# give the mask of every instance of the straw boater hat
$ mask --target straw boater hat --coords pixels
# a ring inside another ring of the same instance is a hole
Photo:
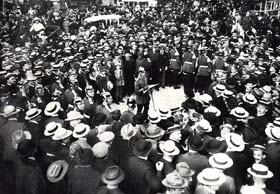
[[[145,132],[145,136],[152,139],[160,137],[164,135],[165,131],[161,128],[157,126],[151,125],[149,126],[148,126]]]
[[[257,100],[253,94],[247,93],[249,94],[246,94],[242,97],[243,101],[249,104],[254,105],[257,103]]]
[[[273,173],[268,169],[268,167],[262,164],[253,164],[253,166],[247,169],[248,173],[255,177],[260,178],[264,178],[266,179],[271,178],[273,177]]]
[[[213,167],[219,169],[225,169],[229,168],[233,165],[233,161],[227,154],[223,153],[219,153],[212,155],[209,159],[209,164]]]
[[[220,185],[224,183],[225,179],[225,175],[218,170],[214,168],[206,168],[199,173],[197,177],[198,182],[204,185],[213,186]]]
[[[226,87],[225,86],[221,84],[218,84],[213,87],[214,91],[223,93],[226,89]]]
[[[98,137],[100,141],[106,143],[110,143],[114,140],[115,136],[116,135],[112,132],[110,131],[106,131],[104,132],[99,135],[98,136]]]
[[[83,119],[83,115],[79,112],[75,111],[69,111],[71,112],[67,113],[67,119],[66,117],[65,121],[80,120]]]
[[[161,119],[166,119],[172,116],[171,114],[171,110],[166,106],[164,105],[160,107],[159,110],[160,115]]]
[[[129,123],[125,125],[121,128],[121,136],[122,136],[124,140],[128,140],[132,137],[137,133],[137,129],[130,123]]]
[[[187,164],[189,163],[184,162],[180,162],[176,164],[176,170],[179,175],[183,178],[187,178],[193,176],[195,173],[195,171],[191,169],[189,165]]]
[[[74,130],[72,135],[73,135],[74,138],[81,138],[86,136],[90,130],[90,127],[87,125],[83,123],[80,123],[76,126],[75,126]]]
[[[280,128],[273,125],[267,125],[266,130],[265,128],[265,132],[267,136],[268,137],[276,141],[280,141]]]
[[[234,116],[238,119],[244,119],[248,117],[249,115],[249,114],[244,108],[240,107],[235,107],[235,108],[231,110],[230,114]]]
[[[234,133],[230,133],[226,138],[226,141],[228,148],[232,149],[234,151],[240,152],[244,150],[245,146],[244,140],[243,140],[242,136],[241,136],[238,134]]]
[[[102,176],[102,182],[106,184],[111,184],[116,185],[122,182],[123,181],[125,176],[123,170],[119,168],[119,167],[115,165],[116,166],[111,166],[107,168],[106,169]]]
[[[179,154],[180,152],[178,148],[175,144],[175,142],[171,140],[166,140],[168,141],[160,142],[159,147],[162,152],[167,154],[170,155],[175,156]]]
[[[71,136],[72,135],[72,131],[70,130],[68,130],[64,128],[58,128],[55,132],[53,136],[52,135],[52,140],[62,140],[67,138]]]
[[[54,162],[48,167],[47,174],[47,178],[50,182],[54,183],[58,182],[63,179],[63,178],[66,174],[68,170],[68,166],[69,166],[67,162],[63,160],[59,160]]]
[[[41,114],[41,109],[36,108],[32,108],[26,112],[25,120],[31,120],[35,118]]]
[[[17,130],[12,134],[12,145],[14,149],[17,149],[18,148],[18,144],[24,140],[31,140],[32,138],[32,136],[30,132],[29,131]]]
[[[54,135],[57,129],[62,127],[63,126],[59,123],[53,122],[51,122],[47,124],[44,131],[44,135],[46,136],[50,136]]]
[[[178,175],[179,174],[173,173],[168,174],[165,178],[165,179],[162,180],[162,183],[166,188],[181,189],[188,187],[188,182],[183,178]]]
[[[0,114],[1,115],[5,118],[11,117],[12,116],[18,113],[19,111],[20,113],[20,109],[17,109],[15,106],[11,105],[6,105],[3,111],[4,112]]]
[[[154,111],[150,111],[148,114],[148,118],[151,124],[156,124],[160,122],[161,120],[160,114],[159,113]]]
[[[209,113],[207,112],[214,113],[217,117],[221,116],[221,112],[217,107],[213,106],[210,106],[204,110],[204,113]]]
[[[56,114],[60,111],[61,107],[61,104],[59,102],[55,101],[51,102],[49,102],[46,107],[44,111],[44,114],[47,116],[52,116]]]
[[[212,130],[211,124],[205,119],[200,120],[199,122],[195,123],[194,128],[198,129],[199,130],[203,130],[205,132],[211,132]]]

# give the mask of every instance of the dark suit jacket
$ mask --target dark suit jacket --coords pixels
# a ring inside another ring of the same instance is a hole
[[[128,160],[125,171],[126,176],[124,182],[124,183],[121,188],[125,193],[130,194],[147,194],[159,192],[161,188],[161,178],[159,174],[158,176],[155,168],[152,164],[152,163],[146,160],[139,158],[135,156],[131,156]]]

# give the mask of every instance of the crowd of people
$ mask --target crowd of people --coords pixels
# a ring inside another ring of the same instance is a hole
[[[170,194],[280,194],[280,73],[280,25],[279,18],[244,10],[231,1],[173,1],[164,5],[149,7],[145,5],[121,5],[108,7],[68,8],[64,10],[47,9],[43,6],[31,6],[27,12],[18,5],[8,6],[1,14],[1,28],[0,105],[0,194]],[[154,109],[150,108],[150,90],[164,90],[165,87],[174,87],[174,91],[184,89],[185,101],[178,107],[167,106],[170,99]],[[85,18],[112,14],[121,16],[120,20],[90,22]],[[112,109],[112,103],[124,105],[127,110],[123,111]]]

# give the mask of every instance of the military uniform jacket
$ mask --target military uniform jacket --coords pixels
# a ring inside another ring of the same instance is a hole
[[[200,55],[198,58],[197,63],[198,71],[197,75],[204,76],[206,77],[211,75],[212,70],[212,66],[211,61],[206,55]]]
[[[148,85],[147,83],[147,79],[145,78],[137,78],[137,80],[135,82],[135,87],[136,99],[136,103],[139,104],[147,104],[149,102],[150,98],[149,93],[142,94],[144,93],[140,90],[143,88],[147,86]]]
[[[189,52],[185,52],[182,57],[183,62],[182,71],[185,73],[193,73],[191,74],[195,73],[195,67],[196,57],[193,53]]]

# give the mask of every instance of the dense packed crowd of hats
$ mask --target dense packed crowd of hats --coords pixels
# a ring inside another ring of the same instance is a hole
[[[107,193],[146,194],[160,193],[173,194],[233,194],[237,193],[272,194],[280,193],[280,103],[279,99],[280,85],[280,53],[279,20],[275,17],[248,12],[244,13],[232,3],[216,2],[177,1],[156,7],[122,5],[113,7],[90,7],[86,9],[69,9],[62,11],[35,6],[24,12],[16,5],[6,9],[1,15],[1,33],[0,102],[0,194],[103,194]],[[154,89],[161,90],[166,87],[183,88],[186,98],[180,107],[172,107],[162,104],[154,110],[149,109],[150,98],[148,93],[144,94],[149,84],[159,84]],[[122,17],[119,22],[111,21],[88,22],[87,17],[114,14]],[[122,104],[128,109],[123,112],[111,108],[112,103]]]

